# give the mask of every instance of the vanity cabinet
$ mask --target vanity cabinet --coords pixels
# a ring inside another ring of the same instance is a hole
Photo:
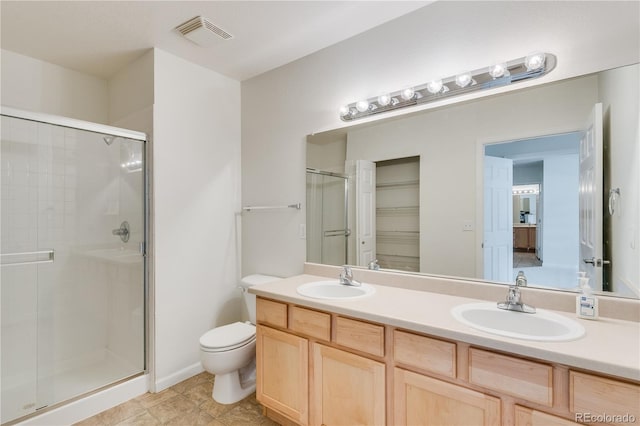
[[[514,249],[528,250],[532,249],[535,250],[536,246],[536,226],[513,226],[513,245]]]
[[[547,414],[543,412],[521,406],[515,406],[515,419],[514,426],[577,426],[579,423],[552,415]]]
[[[511,356],[499,354],[489,351],[473,348],[469,348],[469,382],[490,389],[495,390],[503,394],[509,395],[549,407],[553,407],[553,370],[551,366],[545,364],[522,359]]]
[[[357,425],[465,425],[566,426],[587,423],[586,417],[612,414],[640,419],[640,383],[575,370],[570,367],[506,353],[355,318],[259,297],[257,307],[257,399],[265,408],[265,414],[280,423],[318,426]],[[606,418],[605,424],[616,424],[618,418]]]
[[[256,336],[256,363],[257,367],[256,388],[256,399],[265,406],[269,407],[286,416],[300,425],[308,425],[308,379],[309,375],[308,364],[308,340],[301,337],[258,324]]]
[[[395,367],[394,374],[394,420],[396,425],[458,425],[463,426],[470,425],[499,426],[501,422],[501,402],[498,398],[457,385],[412,372],[401,369]]]
[[[570,411],[576,415],[584,417],[586,413],[596,416],[604,416],[607,423],[616,424],[630,424],[630,417],[640,421],[640,386],[633,384],[585,373],[570,371],[569,382]]]
[[[334,426],[343,425],[382,425],[386,424],[385,413],[385,364],[335,348],[312,342],[313,369],[311,379],[311,424],[316,425]]]

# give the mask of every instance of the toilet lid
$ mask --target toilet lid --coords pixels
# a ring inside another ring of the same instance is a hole
[[[214,328],[201,336],[200,341],[201,347],[209,349],[222,349],[241,346],[255,338],[256,329],[254,325],[241,322],[234,323]]]

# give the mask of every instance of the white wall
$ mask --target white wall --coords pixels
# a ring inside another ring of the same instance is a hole
[[[108,123],[108,93],[107,84],[105,80],[6,50],[1,50],[1,104],[23,110],[45,113],[69,117],[104,124]]]
[[[634,2],[437,2],[422,9],[267,73],[242,82],[242,204],[279,204],[305,201],[305,134],[345,126],[338,118],[337,110],[340,105],[412,84],[422,83],[433,77],[452,75],[462,70],[479,68],[499,58],[505,60],[520,57],[533,50],[547,50],[558,55],[558,66],[548,77],[529,83],[534,85],[636,62],[639,56],[638,23],[638,4]],[[278,214],[243,216],[243,273],[266,272],[278,275],[300,274],[305,258],[305,242],[298,237],[298,226],[305,221],[305,212],[283,211]],[[502,118],[507,121],[515,111],[506,111]],[[470,188],[462,197],[474,196]]]
[[[109,124],[120,126],[126,122],[125,128],[144,132],[150,134],[152,130],[151,122],[148,118],[152,115],[150,109],[153,105],[154,99],[154,49],[150,50],[120,70],[108,80],[108,106]]]
[[[579,187],[578,154],[571,154],[560,156],[550,156],[543,159],[543,184],[542,188],[543,222],[542,234],[544,253],[544,267],[550,267],[573,268],[577,274],[579,252],[578,219],[579,215],[578,206],[578,193],[575,189]]]
[[[638,119],[640,115],[638,99],[640,79],[640,66],[636,66],[604,72],[600,78],[599,94],[602,102],[605,119],[605,140],[609,140],[607,153],[609,162],[618,166],[610,169],[609,188],[619,188],[621,195],[614,214],[611,218],[611,230],[614,243],[611,249],[613,275],[612,280],[613,290],[629,296],[640,296],[640,261],[640,217],[636,214],[640,209],[640,128],[638,128]]]
[[[155,252],[156,390],[161,390],[201,370],[198,338],[210,328],[240,319],[240,295],[238,291],[236,213],[240,208],[240,83],[157,49],[154,56],[154,164]]]

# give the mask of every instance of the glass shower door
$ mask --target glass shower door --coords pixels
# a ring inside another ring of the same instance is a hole
[[[2,373],[1,382],[2,405],[0,422],[4,423],[140,373],[145,370],[144,331],[145,287],[143,253],[145,233],[143,141],[11,117],[3,116],[1,147],[1,251],[2,263],[0,280]]]
[[[307,207],[307,261],[324,264],[341,265],[347,263],[347,243],[350,232],[348,228],[346,195],[347,189],[347,178],[333,173],[313,170],[307,170]]]

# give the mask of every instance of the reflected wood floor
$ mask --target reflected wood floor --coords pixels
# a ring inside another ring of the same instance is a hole
[[[214,381],[214,375],[204,372],[177,384],[159,393],[147,393],[75,424],[77,426],[152,425],[196,426],[202,425],[221,426],[244,426],[253,425],[276,426],[275,422],[262,415],[262,408],[256,400],[254,394],[237,403],[226,405],[220,404],[212,399],[212,389]]]

